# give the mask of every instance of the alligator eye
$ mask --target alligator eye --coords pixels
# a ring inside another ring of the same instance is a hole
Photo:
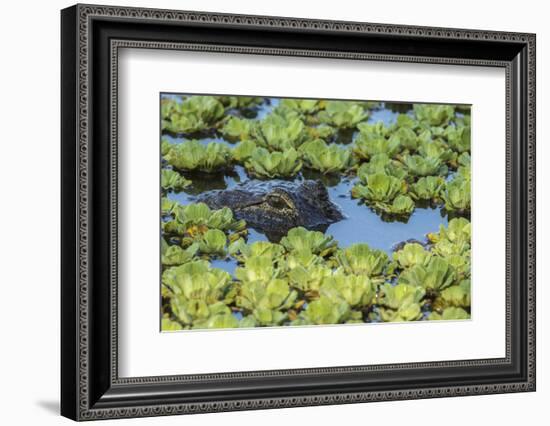
[[[276,195],[268,195],[267,197],[267,201],[269,205],[273,207],[273,208],[280,209],[288,208],[289,206],[287,201],[281,197]]]

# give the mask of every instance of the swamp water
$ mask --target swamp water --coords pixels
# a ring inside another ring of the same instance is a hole
[[[395,245],[406,240],[413,239],[424,242],[428,233],[438,231],[440,224],[447,225],[448,219],[447,214],[441,206],[434,208],[417,207],[405,221],[385,219],[359,200],[351,198],[351,189],[357,181],[357,177],[339,176],[323,176],[316,172],[304,168],[292,181],[300,182],[306,179],[320,179],[327,188],[331,201],[339,207],[346,218],[330,225],[324,233],[331,235],[338,241],[340,247],[346,247],[355,243],[367,243],[372,248],[385,250],[391,257]],[[192,181],[192,185],[177,193],[169,191],[166,197],[184,205],[195,202],[198,195],[211,190],[232,189],[250,179],[242,166],[236,165],[231,173],[206,175],[191,174],[187,175]],[[412,105],[382,103],[380,108],[372,110],[367,123],[375,123],[381,121],[387,126],[394,123],[399,113],[406,113],[412,110]],[[252,118],[262,119],[278,104],[278,99],[266,99]],[[237,261],[229,257],[227,260],[211,260],[212,267],[223,269],[233,274]],[[205,137],[193,137],[205,145],[211,142],[223,143],[233,147],[237,142],[231,142],[218,135],[210,135]],[[353,142],[358,132],[337,135],[335,143],[339,145],[348,145]],[[268,239],[264,234],[249,227],[248,243]],[[189,138],[165,134],[161,136],[172,143],[185,143]],[[175,100],[180,97],[167,97]]]

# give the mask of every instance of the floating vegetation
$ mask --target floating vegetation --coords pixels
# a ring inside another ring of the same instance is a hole
[[[170,95],[161,98],[161,198],[162,331],[214,328],[229,328],[470,319],[471,300],[471,139],[469,107],[421,104],[393,106],[378,102],[290,99],[232,96],[202,96]],[[384,232],[392,235],[392,244],[377,243]],[[415,231],[414,223],[422,223],[424,232]],[[347,221],[357,224],[353,227],[341,227]]]

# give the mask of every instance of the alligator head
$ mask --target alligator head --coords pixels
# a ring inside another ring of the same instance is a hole
[[[249,226],[265,234],[272,241],[277,241],[293,227],[302,226],[311,230],[325,230],[330,224],[343,219],[344,217],[339,209],[329,198],[328,191],[321,182],[309,180],[299,183],[277,180],[269,181],[249,181],[232,189],[211,191],[200,196],[198,200],[205,203],[215,210],[226,206],[232,210],[236,218],[245,220]]]

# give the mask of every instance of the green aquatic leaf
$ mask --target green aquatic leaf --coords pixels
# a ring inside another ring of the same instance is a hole
[[[381,320],[387,322],[416,321],[422,319],[422,312],[420,303],[425,294],[425,290],[421,287],[399,283],[394,286],[386,282],[380,289],[379,296],[379,311]]]
[[[260,97],[236,96],[218,96],[214,97],[227,109],[247,109],[254,108],[264,102],[264,98]]]
[[[355,156],[361,160],[367,160],[378,154],[384,154],[391,158],[392,158],[401,150],[400,141],[398,138],[391,139],[387,139],[383,136],[375,133],[370,133],[360,132],[355,141],[352,150]]]
[[[423,246],[417,243],[407,243],[402,249],[393,253],[393,258],[398,264],[400,268],[405,269],[413,267],[417,265],[423,266],[427,266],[432,256],[431,252],[427,251]]]
[[[337,243],[331,235],[326,235],[319,231],[310,231],[302,227],[297,227],[291,229],[281,241],[281,245],[289,251],[298,251],[305,250],[323,257],[328,255],[335,251],[337,246]]]
[[[191,96],[183,101],[181,104],[176,104],[171,111],[169,115],[165,117],[164,125],[164,129],[174,133],[192,133],[205,130],[215,125],[224,115],[224,108],[222,104],[212,96]]]
[[[288,318],[287,310],[293,305],[297,297],[297,292],[289,287],[289,283],[282,279],[273,279],[267,282],[259,281],[247,281],[240,286],[240,290],[236,300],[236,305],[246,311],[251,313],[255,320],[261,325],[279,325]]]
[[[226,232],[231,231],[241,231],[246,225],[244,221],[235,219],[231,210],[226,207],[216,210],[212,210],[204,203],[195,203],[184,205],[177,205],[172,208],[177,222],[186,230],[190,230],[191,227],[199,228],[203,227],[207,229],[218,229]]]
[[[185,249],[185,250],[179,246],[174,245],[168,246],[161,256],[161,261],[162,265],[167,266],[171,266],[180,265],[185,263],[191,261],[198,250],[198,244],[194,244]]]
[[[338,263],[347,274],[366,275],[372,278],[373,277],[383,275],[384,270],[388,263],[388,256],[384,251],[376,249],[371,249],[369,245],[365,243],[357,243],[337,252],[335,257]]]
[[[391,129],[385,125],[383,121],[379,120],[378,122],[372,123],[366,122],[362,122],[357,125],[357,129],[363,134],[367,135],[378,136],[385,138],[389,136]]]
[[[402,180],[406,178],[407,174],[407,171],[400,162],[391,159],[385,154],[377,154],[372,156],[369,162],[364,163],[357,169],[357,175],[362,183],[366,185],[368,176],[374,174],[385,174]]]
[[[284,252],[284,248],[281,245],[267,241],[257,241],[250,244],[245,243],[243,239],[239,239],[229,246],[229,253],[234,257],[240,261],[243,262],[252,257],[265,257],[270,258],[273,262],[281,258]]]
[[[271,114],[263,120],[255,127],[253,135],[257,144],[271,151],[280,151],[284,152],[292,148],[297,148],[306,140],[307,134],[306,126],[301,119],[296,117],[292,118],[286,118],[276,114]]]
[[[470,315],[463,309],[459,307],[449,307],[444,310],[441,314],[437,312],[433,312],[428,316],[428,320],[463,320],[470,319]]]
[[[327,141],[334,137],[337,133],[337,129],[333,127],[323,123],[316,126],[307,126],[308,140],[322,139]]]
[[[225,255],[225,248],[227,241],[226,236],[224,232],[218,229],[210,229],[204,233],[199,241],[199,248],[200,252],[204,254],[215,255]]]
[[[445,167],[442,162],[439,158],[431,157],[423,157],[419,155],[409,155],[404,158],[405,164],[412,175],[417,176],[425,176],[441,174],[446,174],[446,170],[441,169]]]
[[[358,124],[368,118],[368,113],[361,104],[348,101],[326,101],[325,109],[318,114],[320,120],[323,122],[342,129],[355,127]]]
[[[183,329],[182,325],[177,322],[172,320],[168,318],[162,318],[161,325],[161,330],[164,331],[178,331]]]
[[[161,169],[161,188],[164,190],[173,190],[179,192],[186,187],[192,184],[192,182],[181,175],[177,172],[173,170],[167,169]]]
[[[349,150],[333,144],[327,145],[321,138],[303,143],[299,149],[303,156],[306,166],[312,169],[317,170],[325,174],[342,172],[344,170],[349,166],[351,158],[351,154]]]
[[[323,279],[320,290],[321,296],[326,296],[332,299],[337,300],[341,299],[347,302],[353,308],[364,308],[371,305],[376,294],[376,287],[367,275],[352,275],[334,274]]]
[[[441,163],[452,162],[456,162],[457,154],[450,149],[443,143],[439,141],[431,141],[427,142],[421,142],[419,146],[418,153],[426,159],[438,159]]]
[[[268,256],[251,256],[245,260],[244,266],[235,268],[235,277],[242,282],[250,282],[259,281],[264,283],[278,277],[280,273],[279,269],[274,266],[274,263],[272,258]]]
[[[325,278],[332,276],[333,272],[332,268],[322,264],[314,264],[306,267],[299,265],[289,271],[287,275],[289,282],[294,288],[298,289],[307,294],[308,298],[316,298],[321,287],[321,284]]]
[[[169,142],[166,138],[162,138],[161,143],[161,155],[164,156],[176,145],[174,144]]]
[[[459,175],[446,184],[446,188],[442,195],[442,197],[445,203],[445,209],[450,212],[457,211],[470,211],[471,195],[471,184],[469,180],[464,178]]]
[[[302,162],[298,153],[293,147],[283,152],[270,152],[264,148],[257,148],[252,154],[250,158],[245,162],[245,166],[248,172],[254,176],[261,178],[290,177],[296,175],[300,170],[302,166]]]
[[[443,177],[437,176],[425,176],[427,177],[422,177],[415,183],[410,186],[410,195],[413,199],[418,200],[432,201],[437,202],[441,199],[441,194],[445,186],[445,181]]]
[[[311,302],[307,306],[307,308],[300,313],[300,319],[293,324],[298,325],[302,325],[313,324],[317,325],[328,324],[338,324],[346,322],[351,317],[351,309],[348,303],[343,300],[338,301],[326,296],[321,296],[320,298]]]
[[[414,129],[418,126],[418,122],[409,115],[407,114],[399,114],[396,119],[396,125],[400,128],[405,128]]]
[[[455,218],[451,219],[446,227],[440,224],[439,233],[435,234],[429,234],[429,238],[432,243],[438,243],[445,240],[451,243],[458,244],[465,243],[469,244],[471,237],[471,223],[465,218]]]
[[[404,270],[399,276],[398,283],[413,286],[425,288],[427,290],[440,291],[454,284],[456,277],[454,270],[448,262],[442,258],[433,256],[425,266],[420,264]]]
[[[296,268],[301,267],[307,268],[314,265],[318,265],[323,263],[324,259],[318,255],[311,252],[309,248],[303,249],[295,249],[290,252],[287,256],[284,263],[286,269],[290,271]]]
[[[231,140],[236,140],[243,141],[250,140],[252,136],[253,130],[256,122],[252,120],[231,116],[224,124],[220,131],[225,137]]]
[[[446,307],[451,307],[470,308],[471,302],[471,291],[470,280],[462,280],[459,285],[454,285],[442,291],[439,298],[442,305]]]
[[[446,125],[453,119],[455,112],[454,107],[449,105],[420,104],[419,104],[414,104],[413,107],[415,115],[418,120],[427,124],[430,126],[441,126]]]
[[[282,107],[288,108],[299,111],[300,113],[309,114],[313,114],[319,110],[320,106],[320,101],[313,99],[290,99],[282,99],[280,103]]]
[[[396,196],[403,192],[404,188],[404,182],[397,178],[383,174],[377,173],[372,175],[368,175],[364,178],[366,181],[366,185],[357,184],[352,189],[351,195],[355,198],[363,198],[369,201],[389,202],[396,198]]]
[[[410,215],[414,211],[415,207],[414,201],[407,195],[398,195],[393,201],[392,203],[376,202],[373,204],[375,208],[387,214],[392,215],[401,215],[399,216]]]
[[[245,140],[240,142],[233,148],[232,152],[232,156],[235,161],[242,164],[243,163],[250,159],[250,158],[257,147],[253,141],[249,140]]]
[[[212,315],[205,319],[193,321],[193,329],[215,329],[234,328],[238,328],[240,325],[238,319],[229,312],[222,313],[217,313]]]
[[[389,144],[399,146],[403,149],[406,149],[410,151],[415,151],[418,146],[418,139],[416,133],[411,128],[407,127],[400,127],[392,133],[389,139]]]
[[[228,167],[231,159],[231,153],[229,149],[226,145],[220,143],[212,142],[206,145],[206,146],[195,140],[191,140],[175,145],[165,156],[166,161],[175,168],[180,170],[195,171],[201,171],[209,173],[220,171]]]
[[[444,134],[447,140],[450,147],[455,151],[461,153],[469,152],[471,147],[471,131],[470,126],[448,126],[445,130]]]

